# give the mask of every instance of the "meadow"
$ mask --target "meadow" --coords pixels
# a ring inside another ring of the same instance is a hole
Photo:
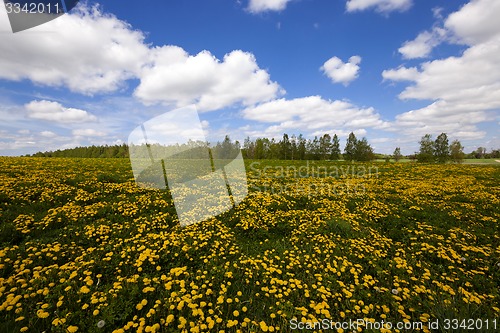
[[[128,159],[15,158],[0,157],[0,332],[289,332],[300,323],[341,322],[363,319],[367,322],[419,322],[423,327],[374,329],[362,324],[358,332],[467,331],[467,327],[431,329],[429,323],[451,319],[483,319],[481,331],[500,326],[500,165],[436,165],[409,163],[380,163],[364,164],[321,161],[246,161],[249,195],[236,208],[209,220],[183,228],[179,226],[174,205],[167,191],[137,188]]]

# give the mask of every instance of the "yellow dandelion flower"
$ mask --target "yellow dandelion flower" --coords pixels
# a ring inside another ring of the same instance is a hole
[[[87,286],[83,286],[80,288],[80,292],[82,293],[86,293],[90,292],[90,290]]]
[[[37,315],[38,317],[43,319],[48,317],[49,315],[49,313],[45,311],[40,309],[40,310],[37,311]]]

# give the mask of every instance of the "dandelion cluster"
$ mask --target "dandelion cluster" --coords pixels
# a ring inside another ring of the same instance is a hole
[[[362,319],[369,321],[429,321],[450,313],[463,318],[494,318],[500,316],[500,296],[499,169],[494,166],[388,164],[381,168],[378,177],[362,178],[349,175],[300,178],[266,176],[263,170],[258,178],[249,178],[249,188],[278,187],[287,182],[299,182],[319,191],[278,193],[254,190],[235,209],[204,222],[181,228],[171,199],[165,191],[140,189],[136,186],[127,160],[0,158],[0,243],[0,313],[7,326],[21,332],[265,332],[288,331],[290,320],[313,323],[323,319],[338,321]],[[340,184],[347,181],[363,186],[364,192],[340,194],[322,190],[325,184]]]

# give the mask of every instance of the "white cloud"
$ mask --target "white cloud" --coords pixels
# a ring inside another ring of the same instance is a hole
[[[443,17],[442,13],[444,9],[441,7],[436,7],[432,8],[432,11],[434,18],[438,19],[442,19]]]
[[[424,58],[429,56],[434,47],[440,44],[444,39],[446,34],[446,30],[438,27],[436,27],[431,31],[425,31],[419,34],[415,39],[410,41],[406,41],[398,50],[403,56],[403,58],[407,59]]]
[[[348,12],[360,11],[369,9],[373,8],[377,11],[382,13],[386,13],[394,11],[405,11],[409,9],[412,4],[412,0],[348,0],[346,4],[346,8]]]
[[[485,137],[486,133],[478,129],[477,124],[491,119],[490,115],[483,111],[478,111],[472,110],[468,111],[454,109],[457,106],[441,100],[420,109],[409,111],[401,114],[396,117],[395,126],[390,130],[397,131],[402,131],[408,136],[415,137],[419,137],[427,133],[436,135],[443,132],[448,133],[448,135],[461,140],[481,139]]]
[[[89,8],[84,2],[69,14],[45,24],[26,31],[14,34],[4,34],[0,48],[0,79],[13,80],[17,81],[27,79],[37,84],[49,86],[66,87],[75,92],[86,94],[106,93],[115,91],[125,86],[126,81],[130,79],[140,79],[134,95],[145,104],[161,103],[179,106],[195,103],[201,111],[212,110],[237,104],[248,105],[269,100],[278,96],[284,92],[276,82],[271,81],[267,71],[259,67],[253,54],[237,50],[226,54],[223,60],[217,60],[208,50],[192,56],[178,46],[165,46],[153,47],[144,43],[144,33],[132,29],[130,25],[112,15],[102,13],[97,6]],[[0,16],[0,28],[9,29],[7,16]]]
[[[384,80],[401,81],[412,81],[416,80],[419,74],[418,68],[414,67],[408,68],[404,67],[400,67],[397,69],[384,70],[382,73]]]
[[[310,97],[298,98],[289,100],[283,99],[278,99],[255,106],[247,108],[242,112],[243,117],[248,120],[253,120],[262,123],[276,123],[267,128],[268,129],[263,133],[276,134],[293,131],[307,131],[311,133],[326,131],[333,129],[358,130],[369,128],[385,128],[388,124],[380,119],[380,115],[372,108],[360,108],[348,102],[336,100],[332,101],[323,99],[319,96],[308,96]]]
[[[237,50],[225,55],[221,62],[208,51],[203,51],[196,55],[190,55],[181,48],[174,46],[165,46],[152,51],[151,64],[142,70],[141,81],[134,94],[138,98],[146,104],[158,103],[173,104],[179,107],[190,104],[195,103],[200,111],[208,111],[226,107],[238,103],[249,105],[269,100],[284,92],[276,82],[272,82],[268,73],[259,67],[253,54]]]
[[[66,108],[59,103],[45,100],[36,100],[24,105],[28,113],[28,117],[34,119],[49,121],[59,123],[79,123],[96,121],[98,119],[93,115],[84,110],[73,108]]]
[[[488,42],[473,46],[468,49],[459,57],[451,57],[423,63],[418,74],[414,79],[414,84],[406,88],[399,96],[404,99],[412,98],[417,99],[445,100],[456,103],[475,105],[476,108],[492,109],[500,106],[500,68],[498,64],[498,56],[500,52],[500,37]]]
[[[498,57],[500,53],[500,28],[496,16],[491,12],[500,13],[500,2],[488,0],[473,0],[456,12],[449,15],[444,24],[448,42],[467,43],[468,47],[461,55],[428,61],[421,64],[418,69],[414,67],[410,68],[401,67],[397,69],[387,70],[382,73],[383,79],[394,80],[407,80],[411,83],[398,96],[403,99],[431,100],[431,104],[427,106],[401,114],[396,118],[395,126],[408,134],[415,134],[449,132],[462,139],[476,139],[484,137],[485,133],[477,128],[477,124],[494,120],[494,115],[500,108],[500,68],[498,64]]]
[[[85,129],[76,129],[72,131],[72,134],[75,136],[90,137],[101,137],[106,135],[106,133],[92,129],[87,128]]]
[[[445,22],[445,27],[454,33],[458,41],[471,45],[487,42],[500,34],[500,21],[498,17],[500,13],[500,1],[496,0],[472,0],[464,6],[458,11],[449,15]]]
[[[43,138],[44,137],[48,138],[55,137],[58,135],[51,131],[44,131],[40,132],[40,134]]]
[[[432,30],[421,32],[414,40],[406,41],[398,50],[402,55],[406,59],[424,58],[429,56],[433,48],[445,41],[453,43],[465,44],[471,46],[488,41],[500,34],[500,21],[496,19],[500,10],[500,1],[494,0],[473,0],[457,11],[451,14],[445,19],[441,27],[436,25]],[[440,21],[444,20],[441,13],[443,8],[433,8],[433,15]]]
[[[285,9],[287,5],[292,0],[249,0],[248,10],[253,13],[259,13],[269,11],[281,11]]]
[[[72,91],[85,94],[91,94],[114,91],[120,88],[125,80],[135,77],[138,73],[147,56],[148,46],[144,44],[144,34],[134,30],[126,23],[109,14],[104,14],[96,7],[89,8],[84,5],[80,5],[69,14],[64,15],[55,20],[23,32],[12,34],[2,34],[2,43],[0,43],[0,79],[17,80],[28,79],[35,83],[50,86],[66,86]],[[0,15],[0,30],[10,30],[7,15]]]
[[[5,141],[0,140],[0,155],[11,155],[32,154],[39,151],[45,151],[68,148],[79,144],[76,142],[71,142],[71,138],[60,136],[55,133],[48,131],[36,132],[32,132],[28,135],[19,133],[0,130],[1,138],[7,140]]]
[[[335,83],[341,83],[346,86],[358,77],[359,72],[360,68],[359,65],[361,61],[361,56],[352,56],[347,63],[342,62],[342,60],[337,57],[333,57],[326,61],[320,69],[326,75]]]
[[[385,138],[377,138],[370,140],[370,142],[375,144],[378,143],[392,142],[393,140],[392,138],[388,138],[384,137]]]

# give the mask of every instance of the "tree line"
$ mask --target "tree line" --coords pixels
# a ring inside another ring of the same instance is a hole
[[[316,136],[312,139],[307,139],[301,134],[297,136],[284,133],[281,139],[258,138],[253,140],[247,137],[244,141],[242,146],[239,141],[232,141],[229,136],[225,136],[224,140],[211,146],[211,153],[214,158],[234,158],[241,149],[244,158],[249,159],[309,160],[333,160],[360,161],[370,161],[377,158],[393,159],[397,161],[407,158],[421,162],[437,162],[444,163],[450,161],[459,163],[465,158],[500,158],[500,149],[493,150],[488,154],[483,146],[468,154],[464,153],[462,144],[457,139],[450,143],[446,133],[441,133],[434,141],[430,134],[424,135],[419,142],[421,148],[414,154],[403,157],[400,147],[396,148],[392,155],[375,154],[366,137],[358,139],[352,131],[346,140],[345,147],[341,149],[340,141],[337,135],[324,134],[323,136]],[[90,158],[128,158],[130,149],[135,148],[123,145],[86,146],[54,151],[40,152],[25,156],[42,157],[67,157]],[[201,158],[206,157],[206,148],[211,144],[204,142],[190,141],[183,144],[177,144],[172,146],[150,145],[148,149],[152,149],[157,155],[174,151],[178,158]]]
[[[264,138],[258,138],[252,141],[248,136],[244,141],[243,146],[237,141],[232,141],[227,134],[222,142],[218,142],[210,148],[214,158],[225,158],[234,157],[237,151],[241,150],[244,158],[253,159],[309,160],[337,160],[344,159],[350,161],[366,161],[373,160],[375,156],[373,149],[365,137],[358,139],[352,131],[348,137],[343,152],[340,146],[340,141],[337,135],[324,134],[323,136],[312,139],[307,139],[301,134],[297,136],[286,134],[279,140]],[[68,157],[91,158],[122,158],[129,157],[129,150],[138,146],[129,147],[125,144],[117,145],[91,146],[44,152],[40,152],[25,156],[42,157]],[[202,154],[200,149],[209,144],[196,141],[190,141],[180,145],[163,146],[154,144],[147,147],[158,154],[174,151],[179,158],[199,158]]]
[[[374,159],[375,155],[372,148],[365,137],[361,139],[356,138],[355,134],[351,132],[348,137],[343,152],[340,147],[340,142],[336,133],[332,137],[329,133],[319,137],[315,135],[314,139],[305,139],[301,133],[298,137],[294,135],[290,136],[285,133],[282,138],[278,141],[274,139],[263,138],[259,138],[253,141],[249,138],[245,139],[242,150],[245,158],[254,159],[270,159],[293,160],[337,160],[344,159],[350,161],[369,161]]]
[[[25,156],[40,157],[62,157],[85,158],[129,158],[129,147],[125,144],[120,145],[110,145],[94,146],[96,145],[88,146],[81,146],[67,149],[43,152],[38,152],[34,154]]]
[[[496,158],[500,157],[500,149],[492,150],[491,154],[486,154],[486,148],[480,147],[475,151],[466,155],[463,150],[464,148],[459,140],[455,140],[450,143],[446,133],[441,133],[434,141],[431,134],[425,134],[419,142],[420,146],[419,152],[415,154],[414,158],[416,158],[418,162],[430,163],[434,162],[441,163],[445,163],[449,161],[456,163],[461,163],[466,158]],[[396,160],[396,152],[395,150],[394,155]]]

